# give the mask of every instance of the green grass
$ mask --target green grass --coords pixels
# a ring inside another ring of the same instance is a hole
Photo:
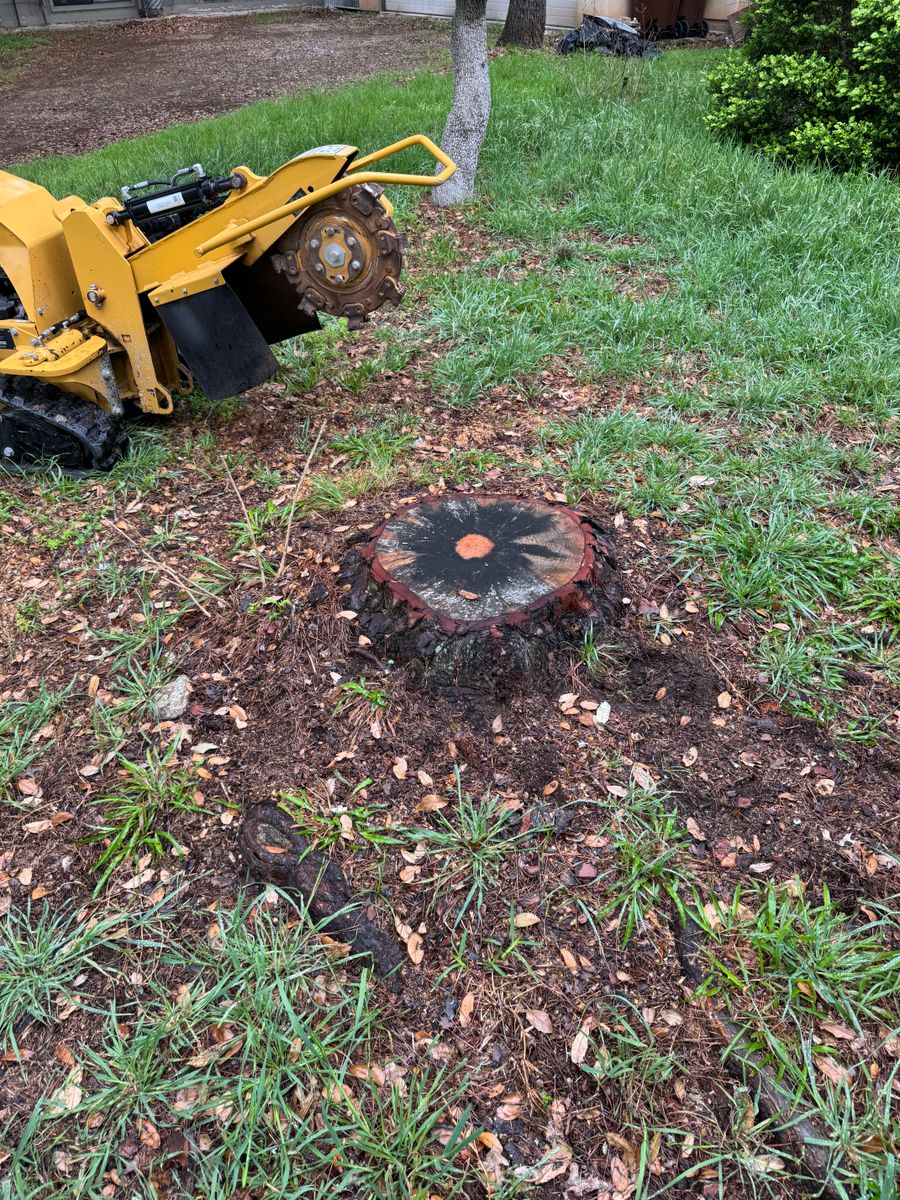
[[[55,1016],[75,997],[89,1009],[95,1006],[96,993],[103,990],[101,979],[121,976],[121,969],[110,961],[110,952],[120,952],[123,944],[131,948],[158,945],[150,935],[158,910],[152,907],[142,914],[109,913],[95,920],[87,910],[76,911],[63,905],[52,912],[46,903],[39,907],[30,904],[8,911],[0,924],[0,1048],[15,1051],[19,1040],[33,1021],[45,1026],[55,1024]]]
[[[323,1200],[332,1196],[380,1196],[385,1200],[470,1195],[478,1174],[464,1152],[478,1132],[463,1098],[468,1076],[461,1068],[440,1068],[427,1061],[397,1064],[391,1077],[374,1056],[372,1037],[379,1014],[367,972],[349,974],[332,962],[304,913],[284,896],[217,912],[214,926],[197,939],[167,938],[161,957],[167,969],[185,981],[177,990],[144,983],[138,1000],[124,998],[109,1008],[96,1041],[78,1046],[78,1060],[61,1082],[72,1088],[69,1108],[41,1097],[19,1137],[11,1142],[0,1129],[7,1196],[68,1200],[101,1193],[105,1172],[121,1165],[124,1145],[158,1135],[162,1142],[188,1128],[197,1151],[181,1159],[178,1150],[167,1158],[174,1194],[229,1200],[237,1194],[275,1194],[300,1200]],[[37,1009],[50,990],[71,989],[75,971],[95,971],[91,957],[121,917],[93,924],[77,942],[69,925],[38,935],[42,963],[50,963],[44,992],[32,987],[15,1012]],[[132,1188],[149,1196],[157,1193],[147,1173],[139,1169]],[[89,1135],[102,1121],[103,1137]]]
[[[174,764],[179,742],[176,738],[164,754],[152,747],[147,749],[141,762],[122,757],[119,762],[120,781],[98,801],[102,816],[100,825],[86,841],[99,843],[101,848],[95,866],[100,875],[95,892],[100,891],[114,871],[127,864],[136,871],[142,858],[162,855],[168,849],[180,853],[179,841],[164,827],[169,813],[200,811],[194,799],[197,777]]]
[[[589,57],[511,56],[492,63],[494,103],[474,215],[485,229],[522,241],[542,262],[513,273],[508,248],[448,273],[450,242],[432,242],[417,297],[428,305],[424,324],[358,367],[344,367],[340,322],[281,348],[282,379],[298,395],[335,376],[351,391],[404,363],[409,352],[436,339],[442,350],[423,370],[446,404],[475,405],[500,385],[531,396],[539,370],[560,363],[579,382],[639,380],[641,394],[547,427],[542,436],[546,468],[575,501],[594,496],[638,516],[655,515],[680,526],[674,559],[704,592],[713,619],[734,615],[786,619],[803,636],[832,609],[853,608],[859,626],[897,622],[896,561],[880,542],[897,533],[897,497],[875,489],[898,445],[891,428],[900,413],[900,265],[893,251],[900,233],[900,196],[889,177],[780,169],[745,148],[712,140],[702,127],[705,71],[719,56],[665,54],[621,93],[621,67]],[[201,157],[213,171],[242,162],[266,171],[307,146],[341,137],[368,149],[415,129],[438,135],[449,98],[448,78],[422,74],[401,88],[370,80],[341,90],[260,103],[224,117],[113,145],[76,160],[48,159],[28,164],[23,172],[61,194],[72,191],[91,196]],[[345,454],[357,474],[313,478],[308,508],[327,512],[392,480],[409,435],[358,428],[333,438],[333,451]],[[415,232],[416,192],[396,190],[399,220]],[[835,730],[842,725],[839,694],[832,705],[811,705]],[[472,477],[458,452],[443,470],[451,480]],[[281,518],[264,507],[253,514],[259,533]],[[404,166],[422,165],[411,152]]]
[[[486,895],[498,881],[503,866],[515,855],[522,852],[525,844],[546,832],[540,826],[522,832],[516,831],[517,816],[506,807],[501,797],[491,792],[483,796],[473,796],[463,790],[460,776],[457,771],[457,799],[451,816],[440,809],[433,814],[433,825],[409,830],[411,840],[423,846],[426,852],[425,871],[429,861],[434,860],[435,866],[432,876],[435,900],[461,892],[461,901],[456,905],[452,926],[457,929],[468,914],[477,927],[480,922]]]
[[[621,802],[600,802],[599,807],[609,812],[610,820],[607,828],[612,858],[611,865],[596,877],[596,888],[606,897],[599,905],[587,906],[579,902],[595,930],[612,916],[622,946],[627,946],[632,937],[645,931],[649,915],[657,911],[684,910],[684,897],[693,888],[695,881],[690,869],[681,860],[688,841],[674,808],[666,797],[632,784]]]
[[[15,33],[0,33],[0,85],[10,83],[28,67],[35,54],[43,47],[49,44],[51,40],[49,34],[41,32]]]
[[[900,192],[889,177],[786,170],[703,132],[704,71],[719,56],[672,53],[645,65],[623,91],[621,63],[515,54],[492,61],[494,106],[471,223],[498,245],[467,258],[450,232],[431,239],[409,296],[416,327],[384,325],[364,357],[347,357],[352,342],[341,322],[279,348],[281,384],[298,399],[282,443],[302,460],[314,444],[332,389],[341,389],[341,424],[329,424],[297,513],[339,512],[364,493],[438,480],[479,483],[495,468],[526,490],[565,492],[572,501],[638,519],[642,543],[655,543],[692,598],[714,623],[736,622],[759,682],[787,711],[823,722],[849,753],[872,742],[888,724],[847,682],[854,669],[897,683],[898,505],[887,480],[899,454]],[[473,1129],[465,1064],[443,1073],[426,1056],[406,1056],[366,974],[330,959],[301,909],[271,892],[264,901],[197,916],[200,936],[168,939],[161,982],[112,988],[97,999],[104,1020],[78,1052],[80,1103],[66,1115],[41,1100],[27,1125],[2,1141],[10,1200],[98,1195],[120,1145],[145,1120],[166,1135],[188,1127],[198,1146],[178,1187],[217,1200],[270,1192],[287,1197],[481,1195],[465,1145]],[[845,1195],[873,1200],[893,1197],[898,1131],[891,1111],[892,1065],[873,1079],[867,1067],[896,1022],[896,919],[884,904],[861,911],[773,886],[721,900],[704,990],[742,1021],[805,1110],[825,1121]],[[516,860],[572,843],[519,832],[521,815],[473,787],[411,829],[391,825],[373,766],[361,767],[326,803],[318,785],[282,795],[305,835],[342,856],[414,923],[428,914],[428,966],[442,955],[440,984],[477,991],[476,1026],[447,1039],[458,1049],[502,1038],[519,1058],[518,1032],[489,1025],[488,1003],[509,988],[503,1022],[538,1000],[550,939],[514,922],[524,888],[536,888]],[[99,827],[100,873],[166,849],[193,802],[193,778],[169,762],[135,756],[132,726],[152,717],[152,693],[176,671],[182,609],[152,595],[151,571],[100,526],[146,498],[149,511],[183,470],[165,430],[136,427],[131,451],[96,504],[91,483],[41,477],[37,503],[1,498],[4,521],[40,512],[32,537],[41,551],[85,567],[78,593],[110,702],[91,706],[95,747],[129,756],[85,806]],[[450,98],[449,77],[423,74],[401,85],[385,79],[253,105],[217,120],[166,130],[73,159],[42,159],[22,171],[60,194],[99,195],[200,158],[217,173],[242,162],[265,172],[311,145],[347,139],[368,150],[415,130],[439,136]],[[720,1195],[785,1196],[795,1190],[791,1162],[772,1165],[771,1127],[753,1111],[750,1089],[722,1080],[684,1163],[685,1121],[696,1119],[698,1082],[671,1129],[656,1118],[682,1068],[647,1004],[609,998],[587,1009],[595,1019],[581,1083],[618,1114],[639,1159],[638,1195],[663,1195],[649,1168],[659,1140],[691,1189],[703,1169]],[[628,974],[630,956],[658,954],[663,912],[689,906],[695,883],[686,837],[667,798],[632,786],[622,800],[598,805],[605,842],[596,881],[552,897],[546,916],[588,927]],[[242,474],[248,517],[233,496],[225,507],[244,566],[193,557],[214,589],[259,579],[287,518],[279,487],[293,476],[240,445],[243,404],[188,398],[189,456],[203,487],[228,489],[222,463]],[[17,912],[0,941],[0,960],[13,964],[0,1015],[8,1031],[102,970],[119,982],[129,956],[107,929],[92,968],[81,948],[67,958],[71,927]],[[9,793],[47,743],[33,738],[60,709],[51,694],[0,708],[0,781]],[[327,695],[335,738],[385,712],[388,692],[362,677]],[[188,526],[135,508],[130,525],[154,555],[184,541]],[[581,680],[617,687],[617,656],[591,632],[580,653]],[[516,427],[519,410],[528,431],[515,446],[452,443],[456,425]],[[393,877],[398,841],[421,867],[419,912]],[[864,1051],[820,1045],[822,1020],[866,1033]],[[426,231],[415,192],[392,193],[411,242]],[[42,609],[29,600],[16,610],[12,637],[37,638]],[[103,612],[137,594],[145,620],[107,628]],[[824,1081],[815,1060],[826,1054],[855,1069],[851,1087]],[[261,592],[246,611],[273,624],[288,598]],[[528,1091],[558,1085],[538,1041]],[[445,412],[449,452],[414,462],[416,439],[443,441]],[[414,386],[387,403],[380,385],[401,370]],[[402,1062],[403,1082],[380,1077],[387,1055]],[[90,500],[91,512],[73,523],[66,505]],[[427,165],[412,152],[403,167]]]

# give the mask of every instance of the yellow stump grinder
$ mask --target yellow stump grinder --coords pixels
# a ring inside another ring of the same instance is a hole
[[[89,204],[73,195],[58,201],[41,187],[0,170],[0,454],[9,466],[25,466],[50,457],[66,470],[104,470],[116,462],[125,444],[123,418],[128,404],[148,413],[171,414],[174,396],[198,386],[213,400],[239,394],[273,377],[278,366],[270,345],[319,328],[319,313],[345,317],[356,328],[384,303],[400,300],[401,244],[382,185],[438,186],[453,174],[456,166],[428,138],[417,134],[359,159],[355,146],[331,145],[308,150],[263,178],[240,166],[223,178],[209,178],[199,164],[179,171],[168,181],[147,181],[123,188],[120,199],[106,197]],[[372,168],[383,160],[412,146],[424,147],[441,166],[437,175],[398,174]]]

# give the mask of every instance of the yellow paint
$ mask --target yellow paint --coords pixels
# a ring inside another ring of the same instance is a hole
[[[134,400],[147,412],[172,412],[172,393],[190,390],[191,381],[179,364],[176,348],[164,325],[153,317],[154,309],[223,284],[222,271],[239,259],[249,266],[267,252],[305,210],[355,184],[370,183],[436,187],[452,175],[456,166],[430,139],[417,134],[356,160],[355,146],[323,147],[297,156],[264,178],[241,166],[231,173],[244,180],[244,186],[231,192],[221,205],[153,243],[130,222],[110,225],[107,216],[121,210],[120,202],[108,196],[89,204],[74,195],[58,201],[42,187],[0,170],[0,267],[7,274],[25,310],[24,319],[0,321],[2,340],[13,344],[0,350],[0,374],[52,379],[56,386],[118,412],[123,398]],[[432,176],[398,174],[370,169],[377,163],[412,146],[424,147],[442,167]],[[76,318],[67,330],[54,332],[56,325]],[[381,202],[390,216],[394,208],[384,196]]]
[[[0,373],[11,375],[21,375],[54,381],[64,376],[78,374],[80,370],[106,352],[106,340],[97,336],[86,337],[75,329],[65,331],[42,346],[22,348],[0,361]]]

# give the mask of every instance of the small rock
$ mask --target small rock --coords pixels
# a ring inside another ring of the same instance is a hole
[[[158,690],[152,698],[152,704],[159,720],[164,721],[175,720],[182,716],[187,709],[192,688],[190,679],[185,675],[179,675],[171,682]]]

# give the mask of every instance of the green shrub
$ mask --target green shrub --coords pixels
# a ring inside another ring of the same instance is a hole
[[[900,0],[756,0],[751,21],[751,34],[745,49],[733,55],[709,78],[714,104],[707,118],[708,127],[717,133],[735,135],[773,157],[797,163],[822,161],[839,170],[860,167],[894,167],[900,164]]]

